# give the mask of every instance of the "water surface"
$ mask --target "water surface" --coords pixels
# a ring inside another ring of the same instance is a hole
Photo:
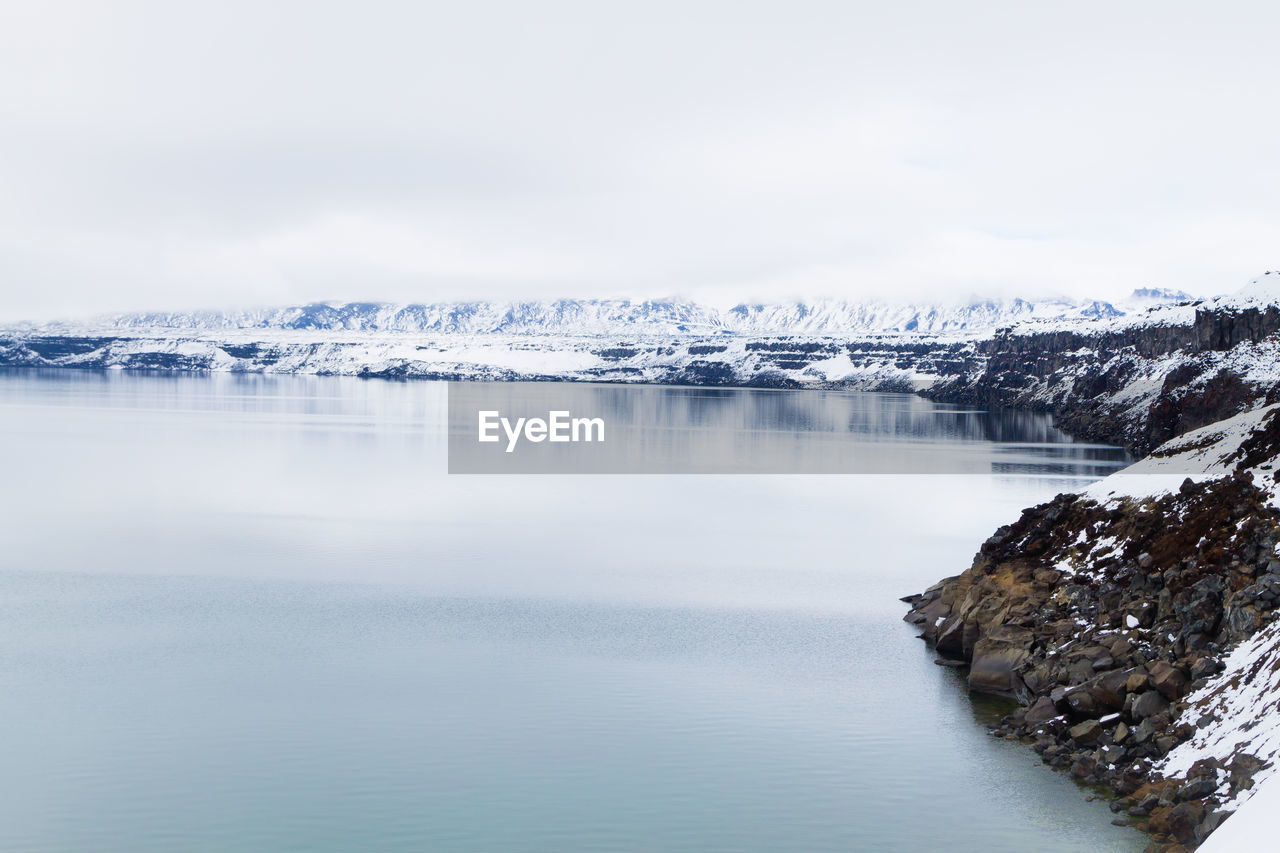
[[[1044,419],[967,412],[896,394],[841,400],[810,391],[816,417],[834,406],[870,412],[881,441],[920,440],[990,455],[989,473],[964,476],[445,476],[444,386],[330,378],[11,371],[0,373],[0,720],[0,850],[319,850],[1062,851],[1141,850],[1144,837],[1109,825],[1110,812],[1023,747],[991,739],[981,725],[998,708],[970,700],[957,674],[933,665],[896,599],[966,567],[982,538],[1032,504],[1098,474],[1100,453],[1074,447]]]

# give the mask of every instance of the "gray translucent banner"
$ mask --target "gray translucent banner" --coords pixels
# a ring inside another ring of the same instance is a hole
[[[820,390],[774,390],[549,382],[451,382],[448,391],[448,465],[450,474],[979,474],[998,473],[1089,478],[1103,477],[1131,461],[1119,448],[1077,442],[1052,426],[1050,417],[1024,412],[976,410],[935,403],[910,394]]]

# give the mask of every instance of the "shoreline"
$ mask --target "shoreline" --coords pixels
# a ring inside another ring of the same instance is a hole
[[[1189,850],[1205,840],[1253,791],[1255,779],[1280,756],[1254,732],[1268,713],[1264,705],[1241,702],[1233,723],[1223,712],[1245,687],[1266,697],[1273,671],[1253,662],[1277,651],[1274,626],[1280,626],[1280,487],[1275,462],[1280,453],[1280,405],[1186,435],[1130,468],[1087,489],[1026,510],[1019,520],[996,531],[981,547],[969,569],[904,600],[911,606],[904,620],[916,625],[943,663],[967,669],[970,691],[1007,696],[1021,705],[991,732],[1032,746],[1046,764],[1108,791],[1116,818],[1152,833],[1154,851]]]
[[[1255,777],[1270,764],[1257,756],[1205,757],[1166,777],[1160,771],[1175,750],[1192,743],[1205,726],[1188,718],[1191,699],[1213,685],[1231,649],[1258,633],[1275,616],[1280,592],[1280,562],[1256,557],[1276,545],[1273,539],[1238,537],[1215,543],[1214,559],[1206,563],[1203,542],[1180,541],[1154,548],[1150,537],[1183,526],[1188,515],[1216,519],[1215,529],[1238,530],[1252,521],[1276,521],[1264,490],[1251,483],[1249,468],[1280,454],[1280,439],[1240,452],[1251,436],[1233,435],[1234,444],[1199,435],[1245,416],[1235,416],[1184,434],[1152,450],[1135,468],[1193,455],[1237,453],[1236,471],[1218,470],[1208,479],[1193,465],[1176,473],[1200,475],[1201,483],[1180,475],[1169,494],[1102,498],[1094,488],[1025,510],[1022,519],[999,530],[984,543],[970,570],[906,599],[912,607],[908,615],[946,664],[968,669],[970,690],[1002,695],[1023,705],[1003,719],[992,733],[1033,747],[1046,763],[1110,794],[1116,819],[1152,833],[1153,850],[1175,852],[1202,843],[1249,794]],[[766,374],[744,383],[723,375],[668,380],[634,377],[421,374],[401,370],[346,372],[193,367],[189,365],[7,364],[0,369],[288,376],[343,376],[401,381],[542,381],[779,391],[835,390],[913,393],[936,402],[1048,413],[1074,438],[1130,437],[1117,443],[1131,451],[1143,445],[1131,437],[1150,434],[1148,422],[1156,408],[1131,410],[1126,420],[1103,420],[1102,436],[1087,426],[1111,396],[1083,405],[1069,397],[1054,405],[1021,395],[1005,400],[998,388],[976,400],[942,386],[885,387],[860,381],[778,382]],[[1221,610],[1202,630],[1186,630],[1184,609]],[[1236,392],[1196,411],[1231,412],[1249,404]],[[1081,549],[1107,531],[1114,547],[1108,555]],[[1229,605],[1247,588],[1251,616],[1232,615]],[[1203,372],[1179,385],[1213,398],[1219,385],[1194,385]],[[1056,608],[1071,619],[1052,625],[1039,616]],[[1280,385],[1269,386],[1253,406],[1275,398]],[[1160,634],[1176,616],[1178,632]],[[1213,512],[1224,505],[1233,511],[1220,519]],[[1180,419],[1172,428],[1190,427],[1195,419]],[[1280,432],[1280,416],[1263,431]],[[1159,399],[1176,399],[1161,387]],[[1064,571],[1063,560],[1081,564]]]

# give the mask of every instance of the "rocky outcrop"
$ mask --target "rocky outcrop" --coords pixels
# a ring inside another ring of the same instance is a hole
[[[1242,749],[1210,754],[1166,778],[1161,765],[1170,753],[1217,723],[1203,698],[1191,709],[1190,697],[1212,692],[1228,651],[1255,636],[1280,616],[1280,511],[1274,498],[1279,491],[1280,409],[1249,422],[1243,434],[1190,435],[1177,453],[1207,455],[1230,474],[1157,494],[1100,498],[1068,493],[1024,512],[1018,521],[999,530],[984,543],[968,570],[910,598],[907,616],[946,663],[967,665],[970,689],[1012,697],[1022,706],[1003,721],[994,734],[1031,743],[1044,761],[1086,783],[1111,789],[1113,810],[1154,833],[1156,849],[1193,848],[1224,819],[1224,805],[1251,785],[1254,774],[1271,759]],[[1241,674],[1225,675],[1233,687]]]
[[[137,315],[90,327],[59,324],[0,331],[0,366],[151,369],[346,375],[400,379],[555,380],[760,387],[840,387],[860,390],[917,391],[937,400],[987,407],[1019,408],[1052,413],[1060,428],[1080,437],[1120,444],[1140,454],[1173,437],[1244,410],[1261,399],[1280,400],[1280,308],[1266,286],[1256,293],[1202,303],[1160,306],[1144,313],[1088,312],[1034,320],[992,333],[992,325],[944,336],[919,331],[936,323],[894,325],[892,332],[872,333],[854,320],[866,313],[840,314],[846,321],[813,325],[814,315],[765,312],[776,325],[722,325],[685,304],[594,302],[589,305],[523,305],[514,314],[477,303],[451,306],[314,305],[267,313]]]
[[[334,330],[283,334],[270,331],[195,335],[68,335],[31,330],[0,334],[0,367],[108,368],[339,375],[400,379],[507,381],[583,381],[783,388],[812,387],[847,387],[862,390],[915,391],[919,376],[956,376],[982,367],[970,341],[891,337],[860,340],[788,335],[752,336],[699,336],[690,334],[657,338],[593,338],[413,336],[391,332],[370,338]]]
[[[976,353],[986,361],[980,370],[942,380],[923,392],[931,398],[964,404],[1011,406],[1051,412],[1062,428],[1082,437],[1118,443],[1142,455],[1168,439],[1244,411],[1260,399],[1280,400],[1280,379],[1275,368],[1280,356],[1280,306],[1273,304],[1241,305],[1211,303],[1193,310],[1155,312],[1151,322],[1112,327],[1102,322],[1040,332],[1034,324],[1002,331],[976,346]]]

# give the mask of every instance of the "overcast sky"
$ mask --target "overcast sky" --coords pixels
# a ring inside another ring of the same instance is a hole
[[[1280,3],[1244,3],[668,2],[117,2],[0,2],[0,319],[33,319],[110,310],[273,304],[318,299],[422,300],[597,295],[683,295],[704,299],[1068,293],[1113,297],[1139,286],[1172,286],[1203,294],[1233,290],[1280,259]]]

